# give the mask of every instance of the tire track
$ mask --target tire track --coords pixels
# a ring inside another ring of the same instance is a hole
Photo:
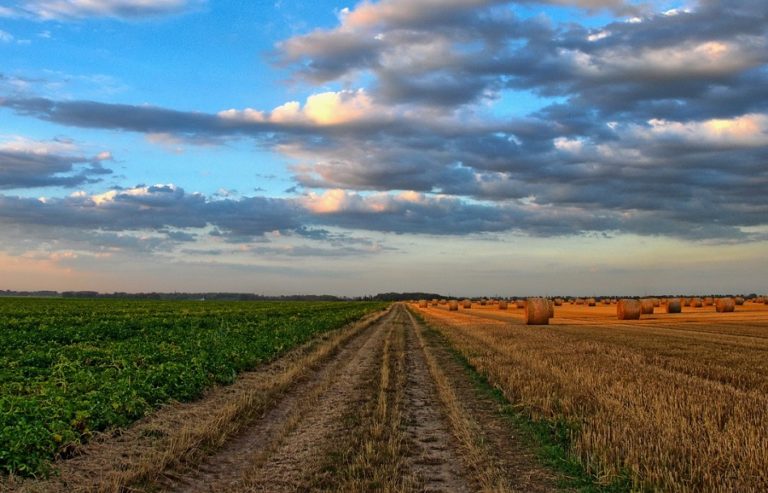
[[[393,315],[391,313],[349,342],[337,354],[331,362],[316,373],[312,378],[298,386],[271,411],[257,421],[244,433],[206,461],[190,476],[181,479],[169,490],[180,493],[202,493],[214,491],[299,491],[306,487],[322,462],[326,447],[334,442],[334,437],[344,433],[343,415],[349,407],[357,405],[364,394],[365,377],[376,369],[376,356],[383,346]]]

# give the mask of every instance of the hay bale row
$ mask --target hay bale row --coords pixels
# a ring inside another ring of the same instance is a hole
[[[617,304],[617,315],[619,320],[639,320],[642,313],[642,306],[640,301],[633,299],[620,299]]]
[[[720,313],[735,312],[735,300],[732,298],[718,298],[715,302],[715,307],[717,312]]]
[[[551,317],[553,308],[551,308],[550,301],[544,298],[528,298],[525,303],[525,319],[527,325],[548,325]]]
[[[666,305],[667,311],[667,313],[681,313],[682,311],[682,303],[680,299],[672,299],[667,301]]]
[[[641,314],[653,314],[654,312],[654,308],[655,308],[653,300],[647,298],[645,299],[640,300],[641,310]]]

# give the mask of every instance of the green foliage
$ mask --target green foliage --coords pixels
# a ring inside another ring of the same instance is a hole
[[[196,398],[209,386],[233,382],[238,373],[270,360],[320,333],[340,327],[384,306],[380,303],[343,302],[176,302],[97,300],[26,299],[0,299],[0,471],[26,475],[46,473],[51,459],[71,452],[76,445],[87,441],[93,432],[117,426],[125,426],[171,400],[187,401]]]

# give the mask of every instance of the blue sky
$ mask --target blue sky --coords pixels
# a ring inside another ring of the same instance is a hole
[[[768,5],[761,1],[477,0],[339,2],[160,0],[19,0],[0,3],[0,271],[0,289],[207,290],[357,294],[418,289],[459,294],[637,294],[675,292],[760,292],[768,270],[768,204],[764,191],[768,181]]]

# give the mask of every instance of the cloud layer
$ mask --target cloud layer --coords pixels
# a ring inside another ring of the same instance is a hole
[[[654,13],[648,5],[612,0],[538,2],[612,13],[614,20],[596,28],[573,22],[559,24],[545,16],[522,17],[511,2],[496,0],[404,1],[363,2],[340,13],[338,26],[280,41],[273,54],[275,62],[294,71],[296,80],[309,86],[311,93],[304,101],[290,101],[271,109],[223,108],[217,112],[189,112],[154,106],[24,97],[0,97],[1,109],[64,126],[134,132],[195,143],[248,139],[291,160],[294,180],[302,193],[296,198],[245,197],[224,199],[189,193],[177,185],[142,186],[40,200],[10,194],[0,197],[0,222],[17,227],[51,227],[92,232],[108,244],[119,232],[151,232],[158,248],[213,236],[232,243],[253,242],[272,232],[325,242],[324,229],[454,236],[507,231],[531,236],[588,235],[625,233],[724,242],[762,240],[768,221],[768,6],[763,0],[701,0],[685,9]],[[79,157],[77,153],[42,153],[0,148],[0,188],[68,187],[70,192],[108,172],[97,159]],[[181,10],[192,4],[183,1],[147,2],[100,2],[98,14],[94,2],[35,2],[60,16],[108,15],[124,17]],[[527,114],[515,110],[515,98],[530,98],[533,93],[540,108]],[[315,246],[291,252],[322,255]],[[274,247],[262,246],[259,251],[266,255]]]

